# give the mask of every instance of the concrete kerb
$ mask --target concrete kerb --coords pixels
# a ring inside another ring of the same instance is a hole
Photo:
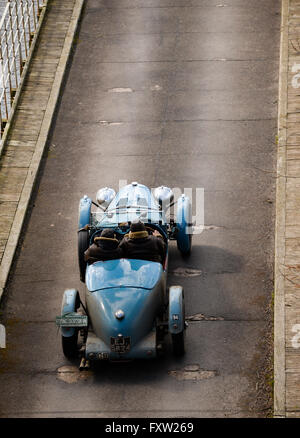
[[[285,300],[284,277],[285,255],[285,217],[286,195],[286,141],[287,135],[286,131],[287,111],[288,61],[288,28],[289,0],[282,0],[281,36],[280,47],[279,95],[278,108],[278,139],[277,162],[276,210],[275,239],[274,292],[274,417],[286,417],[286,392],[285,369]]]
[[[84,0],[76,0],[70,24],[65,41],[48,102],[35,150],[19,201],[18,206],[10,232],[1,263],[0,274],[0,301],[2,296],[8,277],[13,259],[18,243],[24,220],[38,171],[50,130],[57,103],[59,98],[64,76],[71,51],[73,42],[76,32],[84,3]]]

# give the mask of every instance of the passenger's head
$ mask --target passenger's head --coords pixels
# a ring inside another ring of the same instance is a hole
[[[144,238],[148,237],[148,233],[146,229],[145,224],[139,220],[137,221],[133,221],[130,226],[129,239],[133,239],[139,241]]]
[[[137,221],[133,221],[130,226],[130,231],[133,232],[146,231],[146,229],[145,225],[142,221],[138,220]]]
[[[114,230],[110,229],[104,229],[103,231],[102,229],[101,236],[101,237],[110,238],[115,238]]]
[[[99,247],[99,245],[104,248],[109,247],[111,247],[113,241],[116,244],[118,244],[118,240],[117,240],[115,235],[114,230],[110,229],[104,229],[103,231],[102,229],[101,235],[97,237],[96,236],[94,240],[95,242]]]

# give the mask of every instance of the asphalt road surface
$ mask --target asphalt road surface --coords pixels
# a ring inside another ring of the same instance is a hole
[[[0,352],[0,412],[2,417],[227,417],[267,416],[272,405],[270,365],[272,360],[271,329],[271,312],[273,267],[275,175],[280,12],[280,0],[87,0],[75,51],[49,144],[49,151],[43,162],[38,185],[27,221],[22,242],[2,307],[2,318],[8,328],[7,349]],[[83,292],[77,265],[77,223],[79,198],[85,194],[95,197],[97,189],[104,186],[118,188],[119,180],[136,181],[152,187],[163,185],[181,188],[205,188],[205,232],[194,237],[190,259],[182,259],[173,241],[170,250],[169,283],[184,285],[189,325],[186,338],[186,355],[181,359],[174,359],[169,350],[162,360],[105,366],[82,374],[77,371],[78,362],[69,362],[62,354],[59,333],[53,321],[59,313],[64,289],[74,287]]]

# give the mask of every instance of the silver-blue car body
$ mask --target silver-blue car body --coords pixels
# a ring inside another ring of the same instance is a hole
[[[176,217],[172,220],[167,219],[166,212],[175,203],[172,191],[166,187],[158,187],[153,194],[149,188],[141,184],[133,183],[121,188],[116,195],[113,189],[105,188],[98,191],[96,204],[86,195],[79,202],[78,256],[80,279],[85,285],[85,297],[82,301],[77,290],[69,289],[64,292],[60,316],[55,320],[61,331],[63,351],[67,357],[82,356],[82,360],[91,361],[107,360],[116,361],[125,361],[135,359],[152,359],[164,352],[165,338],[167,334],[171,335],[174,355],[184,355],[184,341],[186,325],[183,287],[176,285],[167,289],[168,249],[163,263],[144,260],[124,258],[96,262],[88,266],[84,259],[84,252],[94,242],[94,238],[107,228],[112,228],[120,241],[128,232],[133,221],[140,220],[144,222],[150,235],[155,229],[162,235],[167,247],[170,239],[177,240],[177,247],[184,257],[191,252],[192,241],[190,232],[192,223],[190,198],[183,195],[177,200]],[[82,338],[81,347],[78,341],[79,332]],[[92,211],[93,204],[97,210]]]

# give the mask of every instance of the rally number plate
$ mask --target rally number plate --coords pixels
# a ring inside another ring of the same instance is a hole
[[[60,327],[87,327],[88,325],[88,317],[85,315],[81,315],[74,312],[70,313],[69,313],[62,316],[57,316],[56,319],[56,325]]]

